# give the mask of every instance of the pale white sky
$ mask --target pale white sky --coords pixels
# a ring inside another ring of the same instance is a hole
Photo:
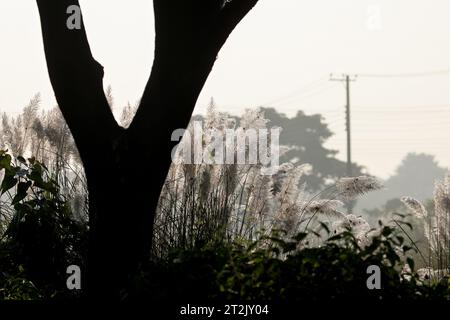
[[[341,150],[340,157],[345,155],[345,130],[344,116],[345,92],[342,83],[328,81],[330,73],[371,74],[403,74],[450,69],[450,22],[448,18],[450,2],[446,0],[262,0],[234,32],[220,54],[215,67],[199,99],[196,112],[203,112],[212,95],[221,109],[238,114],[245,108],[263,105],[276,107],[280,111],[293,116],[299,109],[308,113],[323,113],[336,135],[326,146]],[[450,148],[446,148],[450,135],[450,72],[419,77],[391,77],[372,78],[360,76],[352,85],[353,144],[354,160],[367,166],[371,173],[386,177],[391,174],[408,151],[434,153],[441,164],[450,167]],[[150,71],[153,55],[153,16],[151,0],[80,0],[94,57],[105,67],[105,86],[111,83],[117,109],[140,98]],[[44,106],[54,106],[55,102],[46,69],[36,5],[34,0],[0,1],[0,110],[16,114],[36,92],[41,92]]]

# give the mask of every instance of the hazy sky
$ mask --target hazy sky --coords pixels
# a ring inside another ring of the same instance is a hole
[[[391,174],[404,156],[410,151],[434,153],[441,164],[450,167],[450,149],[446,147],[450,137],[450,74],[450,22],[448,18],[450,2],[445,0],[318,0],[312,1],[290,0],[261,0],[257,6],[236,29],[223,49],[199,100],[196,112],[203,112],[210,98],[214,97],[219,108],[237,114],[245,108],[261,105],[272,106],[291,116],[301,109],[308,113],[323,113],[336,135],[326,145],[341,151],[340,158],[345,156],[345,125],[344,118],[345,90],[341,83],[328,81],[330,73],[361,74],[351,85],[354,160],[368,167],[371,173],[386,177]],[[115,0],[80,0],[94,57],[105,67],[105,85],[112,84],[117,109],[140,98],[151,69],[154,38],[152,0],[119,1]],[[47,74],[36,4],[33,0],[0,1],[0,110],[17,114],[35,93],[41,92],[44,106],[54,106],[55,102]],[[368,74],[405,75],[401,77],[364,77]],[[414,77],[421,72],[443,71]]]

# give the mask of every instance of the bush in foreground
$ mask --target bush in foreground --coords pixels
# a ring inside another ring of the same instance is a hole
[[[246,245],[237,243],[229,244],[217,243],[199,247],[188,251],[174,252],[164,261],[149,264],[135,280],[134,288],[129,292],[129,299],[137,298],[158,300],[193,301],[280,301],[284,302],[352,299],[361,300],[430,300],[437,301],[450,300],[450,292],[448,284],[439,283],[430,285],[421,282],[415,272],[401,273],[403,265],[398,248],[401,247],[406,252],[410,250],[396,230],[386,225],[367,247],[361,249],[351,232],[347,231],[331,238],[320,247],[308,248],[303,242],[306,234],[300,233],[290,241],[283,240],[279,232],[270,237],[266,237]],[[366,269],[372,265],[379,265],[381,274],[381,290],[369,290],[366,283],[369,276]],[[414,268],[414,262],[408,258],[409,267]]]

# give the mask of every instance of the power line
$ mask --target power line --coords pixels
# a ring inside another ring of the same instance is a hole
[[[390,74],[358,74],[359,77],[372,78],[405,78],[424,77],[435,76],[446,75],[450,75],[450,69],[444,69],[440,70],[429,71],[419,72],[406,73]]]
[[[410,152],[426,152],[426,150],[441,154],[450,154],[446,147],[447,138],[441,134],[432,134],[438,130],[444,132],[450,124],[450,104],[440,104],[442,105],[388,106],[356,106],[358,111],[358,137],[353,141],[358,149],[358,154],[372,153],[384,156],[396,153],[403,153],[406,148]],[[336,116],[331,118],[325,116],[329,130],[336,133],[325,142],[340,146],[347,143],[347,167],[351,162],[351,146],[352,140],[350,122],[350,77],[347,73],[336,79],[331,80],[345,82],[347,98],[346,113],[346,139],[341,134],[342,122]],[[446,75],[450,75],[450,69],[433,71],[397,74],[361,74],[357,77],[378,78],[407,78]],[[368,138],[371,134],[361,129],[360,125],[365,126],[376,125],[380,130],[380,134],[372,141]],[[407,133],[415,130],[419,130],[424,133],[418,138],[408,137]],[[410,115],[419,115],[421,119],[411,119]],[[392,133],[400,131],[400,136],[394,137]]]
[[[369,148],[376,146],[377,148],[394,147],[399,147],[398,144],[401,143],[402,147],[409,146],[422,147],[436,147],[443,148],[447,146],[446,141],[433,141],[433,139],[416,141],[417,140],[404,140],[394,139],[396,140],[386,138],[378,141],[373,141],[366,139],[365,140],[359,139],[353,141],[357,145],[359,150],[361,146],[366,146]],[[346,142],[342,139],[340,140],[333,140],[333,142],[344,144]]]
[[[371,105],[371,106],[358,105],[354,106],[357,107],[361,109],[363,109],[363,111],[392,111],[390,110],[399,111],[405,111],[413,109],[422,109],[422,111],[431,111],[435,110],[442,111],[450,111],[450,104],[444,104],[440,105],[409,105],[411,106],[403,105],[391,106],[387,105],[383,106],[375,106]]]
[[[366,143],[369,145],[371,145],[375,143],[379,143],[383,145],[385,144],[392,143],[400,143],[400,142],[404,143],[408,142],[409,143],[419,144],[422,143],[429,144],[431,145],[432,143],[444,146],[445,144],[446,146],[446,139],[437,140],[437,139],[430,138],[426,139],[404,139],[398,138],[394,139],[387,137],[376,140],[367,139],[369,138],[363,139],[361,138],[352,140],[355,142],[359,142]],[[345,142],[343,138],[342,139],[338,141]]]
[[[286,95],[272,100],[262,104],[260,105],[264,106],[268,106],[273,105],[290,98],[294,97],[299,94],[304,92],[305,90],[308,91],[308,89],[312,88],[323,83],[326,83],[326,78],[327,77],[323,76],[319,78],[310,82],[291,92]]]
[[[373,125],[382,126],[393,125],[397,126],[412,125],[419,126],[417,125],[423,126],[427,124],[432,126],[437,125],[450,125],[450,119],[446,119],[442,120],[441,119],[437,119],[434,121],[428,121],[424,122],[423,119],[401,119],[402,123],[398,123],[399,119],[392,118],[390,118],[385,119],[376,121],[372,121],[368,119],[362,119],[358,120],[358,124],[361,125]]]
[[[441,154],[445,151],[445,136],[432,133],[438,130],[443,132],[450,124],[450,103],[435,105],[391,105],[371,106],[357,105],[352,107],[357,109],[357,128],[358,136],[354,141],[359,150],[358,154],[370,152],[382,154],[387,154],[396,152],[403,153],[402,149],[412,149],[411,152],[422,152],[419,150],[439,150]],[[343,74],[333,78],[332,74],[329,80],[343,83],[346,89],[346,95],[345,118],[339,115],[339,108],[327,109],[314,108],[314,114],[321,114],[324,118],[324,122],[334,135],[325,142],[336,144],[341,148],[341,144],[347,144],[347,175],[352,176],[352,134],[350,100],[350,82],[360,78],[414,78],[450,75],[450,69],[437,70],[421,72],[380,74],[369,73],[354,75]],[[327,86],[322,77],[306,85],[283,97],[273,100],[269,104],[277,107],[305,100],[335,87]],[[361,130],[361,126],[369,127],[374,125],[378,127],[380,133],[375,141],[370,139],[370,132]],[[410,138],[405,135],[409,132],[414,132],[415,129],[425,133],[418,138]],[[421,119],[411,119],[411,115],[418,115]],[[341,135],[346,131],[346,139]],[[430,119],[433,115],[436,119]]]
[[[302,96],[301,96],[298,98],[292,98],[284,101],[284,102],[276,104],[274,105],[278,107],[283,106],[287,104],[294,103],[292,102],[298,103],[301,101],[307,100],[308,99],[314,96],[316,96],[335,87],[335,85],[329,85],[321,88],[306,95]]]

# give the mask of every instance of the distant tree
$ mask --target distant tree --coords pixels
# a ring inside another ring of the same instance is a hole
[[[67,26],[67,8],[80,3],[75,0],[37,0],[39,11],[48,70],[58,104],[73,136],[85,169],[89,191],[90,233],[86,290],[92,298],[118,298],[123,287],[136,270],[140,262],[147,257],[150,250],[155,213],[161,189],[165,181],[171,162],[171,152],[175,144],[170,139],[174,129],[186,128],[199,95],[222,47],[233,30],[259,0],[154,0],[155,28],[155,54],[153,68],[135,117],[127,129],[120,126],[115,120],[103,88],[103,68],[92,56],[83,22],[78,29],[71,30]]]
[[[402,197],[403,196],[409,196],[422,201],[432,198],[432,193],[436,179],[441,179],[446,173],[448,169],[440,166],[433,155],[421,153],[408,153],[396,170],[395,174],[385,181],[385,190],[378,191],[364,198],[360,202],[361,206],[369,209],[379,207],[388,200]]]
[[[323,118],[320,114],[306,115],[300,110],[294,118],[288,118],[285,114],[279,113],[274,108],[263,108],[266,118],[270,120],[269,126],[277,126],[282,127],[280,138],[280,144],[296,147],[285,154],[282,158],[282,162],[297,159],[303,163],[309,163],[313,165],[313,171],[311,175],[306,178],[307,184],[310,189],[317,190],[341,177],[346,176],[346,163],[336,158],[338,151],[326,148],[324,144],[333,134],[329,129]],[[362,166],[353,163],[353,175],[355,176],[363,174],[364,170]]]

